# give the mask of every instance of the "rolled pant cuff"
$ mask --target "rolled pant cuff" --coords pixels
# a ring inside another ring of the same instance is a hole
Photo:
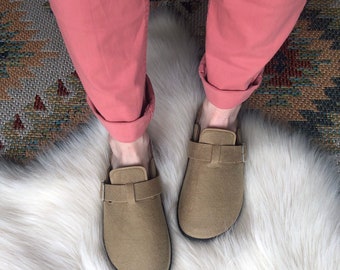
[[[142,112],[140,117],[133,121],[127,122],[121,121],[117,122],[113,122],[105,120],[95,107],[89,98],[87,97],[88,104],[96,116],[108,131],[111,137],[121,142],[132,142],[136,140],[142,136],[145,132],[150,122],[154,112],[155,104],[155,98],[153,90],[152,85],[148,77],[146,77],[145,96],[145,104]]]
[[[253,92],[259,87],[262,81],[263,71],[261,71],[257,77],[253,81],[246,90],[240,90],[220,89],[213,85],[212,83],[208,82],[207,78],[206,65],[205,58],[203,57],[200,63],[199,68],[199,75],[203,84],[205,92],[207,98],[212,104],[221,109],[230,109],[235,107],[241,104],[250,97]],[[228,75],[226,73],[226,81]]]

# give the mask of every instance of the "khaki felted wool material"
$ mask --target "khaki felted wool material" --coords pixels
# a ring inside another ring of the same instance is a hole
[[[154,165],[152,165],[148,173],[154,178],[149,180],[145,168],[140,166],[134,166],[115,169],[110,172],[110,184],[103,184],[104,214],[104,241],[107,253],[114,266],[120,270],[131,270],[135,269],[146,270],[158,270],[169,269],[171,257],[171,250],[169,234],[161,200],[161,189],[160,180],[158,176]]]
[[[226,130],[214,128],[206,128],[199,135],[199,125],[195,124],[193,140],[189,142],[188,154],[189,158],[180,196],[179,200],[178,211],[179,224],[182,231],[188,236],[199,239],[207,239],[215,237],[228,230],[236,220],[241,210],[243,202],[244,154],[244,146],[240,144],[238,136],[233,132]]]

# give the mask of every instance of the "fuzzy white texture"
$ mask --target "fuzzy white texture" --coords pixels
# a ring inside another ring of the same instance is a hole
[[[164,191],[163,198],[171,235],[173,256],[171,269],[339,269],[339,177],[332,159],[311,147],[305,137],[291,132],[258,116],[246,115],[241,119],[242,131],[247,147],[247,157],[245,173],[245,199],[241,215],[230,231],[211,241],[192,241],[182,235],[177,224],[177,200],[186,164],[186,148],[191,132],[196,111],[202,100],[203,94],[197,71],[198,60],[196,44],[176,20],[163,13],[151,20],[149,28],[148,61],[148,73],[152,81],[157,98],[155,114],[149,129],[153,145],[155,159],[161,175]],[[51,149],[29,165],[24,167],[0,160],[0,269],[45,269],[113,269],[107,258],[102,239],[102,208],[100,196],[100,182],[106,178],[110,156],[106,132],[96,120]]]

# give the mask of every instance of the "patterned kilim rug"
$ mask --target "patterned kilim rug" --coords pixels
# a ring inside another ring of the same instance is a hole
[[[81,84],[69,59],[52,13],[46,0],[1,0],[0,5],[0,133],[0,154],[5,158],[24,163],[32,159],[51,144],[66,137],[69,133],[88,121],[91,116]],[[306,6],[293,32],[266,68],[264,81],[261,87],[245,105],[249,109],[263,112],[275,119],[289,123],[292,127],[305,133],[319,145],[340,159],[340,118],[339,109],[340,93],[340,2],[336,0],[310,0]],[[188,24],[204,52],[204,24],[206,16],[207,1],[175,0],[177,1],[151,1],[152,10],[156,10],[160,7],[165,6],[181,16]]]

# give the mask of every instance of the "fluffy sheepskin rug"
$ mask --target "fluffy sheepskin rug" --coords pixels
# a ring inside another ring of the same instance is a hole
[[[311,147],[303,136],[292,134],[284,129],[257,116],[246,115],[240,120],[248,151],[245,176],[245,201],[241,215],[233,228],[220,237],[209,241],[192,241],[184,237],[178,229],[176,213],[177,200],[186,163],[186,148],[196,111],[202,99],[202,91],[197,73],[197,48],[182,26],[163,14],[151,20],[148,53],[148,69],[157,97],[156,113],[149,130],[153,141],[155,159],[162,178],[164,190],[163,197],[171,234],[173,254],[172,269],[339,269],[339,178],[331,159]],[[0,162],[0,269],[102,269],[113,269],[107,258],[102,240],[102,206],[100,198],[100,183],[106,176],[110,157],[106,132],[100,124],[95,120],[24,168],[1,160]]]

